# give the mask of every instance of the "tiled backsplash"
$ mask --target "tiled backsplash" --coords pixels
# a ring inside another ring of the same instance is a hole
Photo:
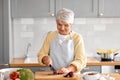
[[[90,56],[99,56],[96,54],[96,50],[97,48],[110,49],[120,48],[120,18],[76,18],[72,28],[75,31],[79,33],[83,36],[84,40],[85,47],[87,55]],[[45,37],[47,33],[47,32],[56,30],[56,23],[54,18],[24,18],[20,19],[21,18],[17,19],[13,19],[13,37],[14,57],[24,57],[27,53],[27,46],[29,42],[31,45],[28,50],[28,54],[35,54],[35,56],[40,49],[43,43]]]

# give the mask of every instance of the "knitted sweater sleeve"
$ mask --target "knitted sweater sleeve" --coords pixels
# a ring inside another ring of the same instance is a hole
[[[86,66],[87,58],[84,47],[84,44],[82,36],[78,34],[74,34],[73,38],[75,43],[75,50],[74,48],[75,52],[74,50],[75,57],[74,55],[74,62],[73,60],[70,64],[74,65],[76,68],[78,73],[78,71],[80,71]]]
[[[49,56],[50,50],[50,45],[52,40],[55,35],[55,32],[49,32],[46,37],[42,46],[42,47],[38,53],[37,58],[38,56],[38,61],[41,65],[45,65],[42,63],[42,58],[45,56]]]

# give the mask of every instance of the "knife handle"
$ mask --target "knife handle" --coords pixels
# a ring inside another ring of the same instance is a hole
[[[51,70],[56,72],[55,68],[50,64],[49,66],[51,69]]]
[[[50,67],[52,67],[51,63],[49,66]]]

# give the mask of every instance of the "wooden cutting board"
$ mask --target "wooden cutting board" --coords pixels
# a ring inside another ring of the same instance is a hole
[[[54,75],[53,72],[35,72],[35,80],[80,80],[80,78],[81,76],[77,74],[72,77],[64,77],[65,74],[62,74]]]

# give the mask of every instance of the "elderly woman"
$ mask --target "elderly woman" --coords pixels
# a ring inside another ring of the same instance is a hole
[[[51,65],[56,69],[58,73],[67,73],[72,71],[73,72],[80,72],[86,65],[86,56],[84,46],[83,39],[81,35],[71,30],[73,22],[74,22],[74,15],[73,11],[72,11],[68,9],[62,8],[64,9],[59,10],[56,16],[57,29],[58,30],[54,31],[48,33],[43,45],[41,49],[38,54],[38,60],[40,64],[46,64],[44,65],[49,66]]]

